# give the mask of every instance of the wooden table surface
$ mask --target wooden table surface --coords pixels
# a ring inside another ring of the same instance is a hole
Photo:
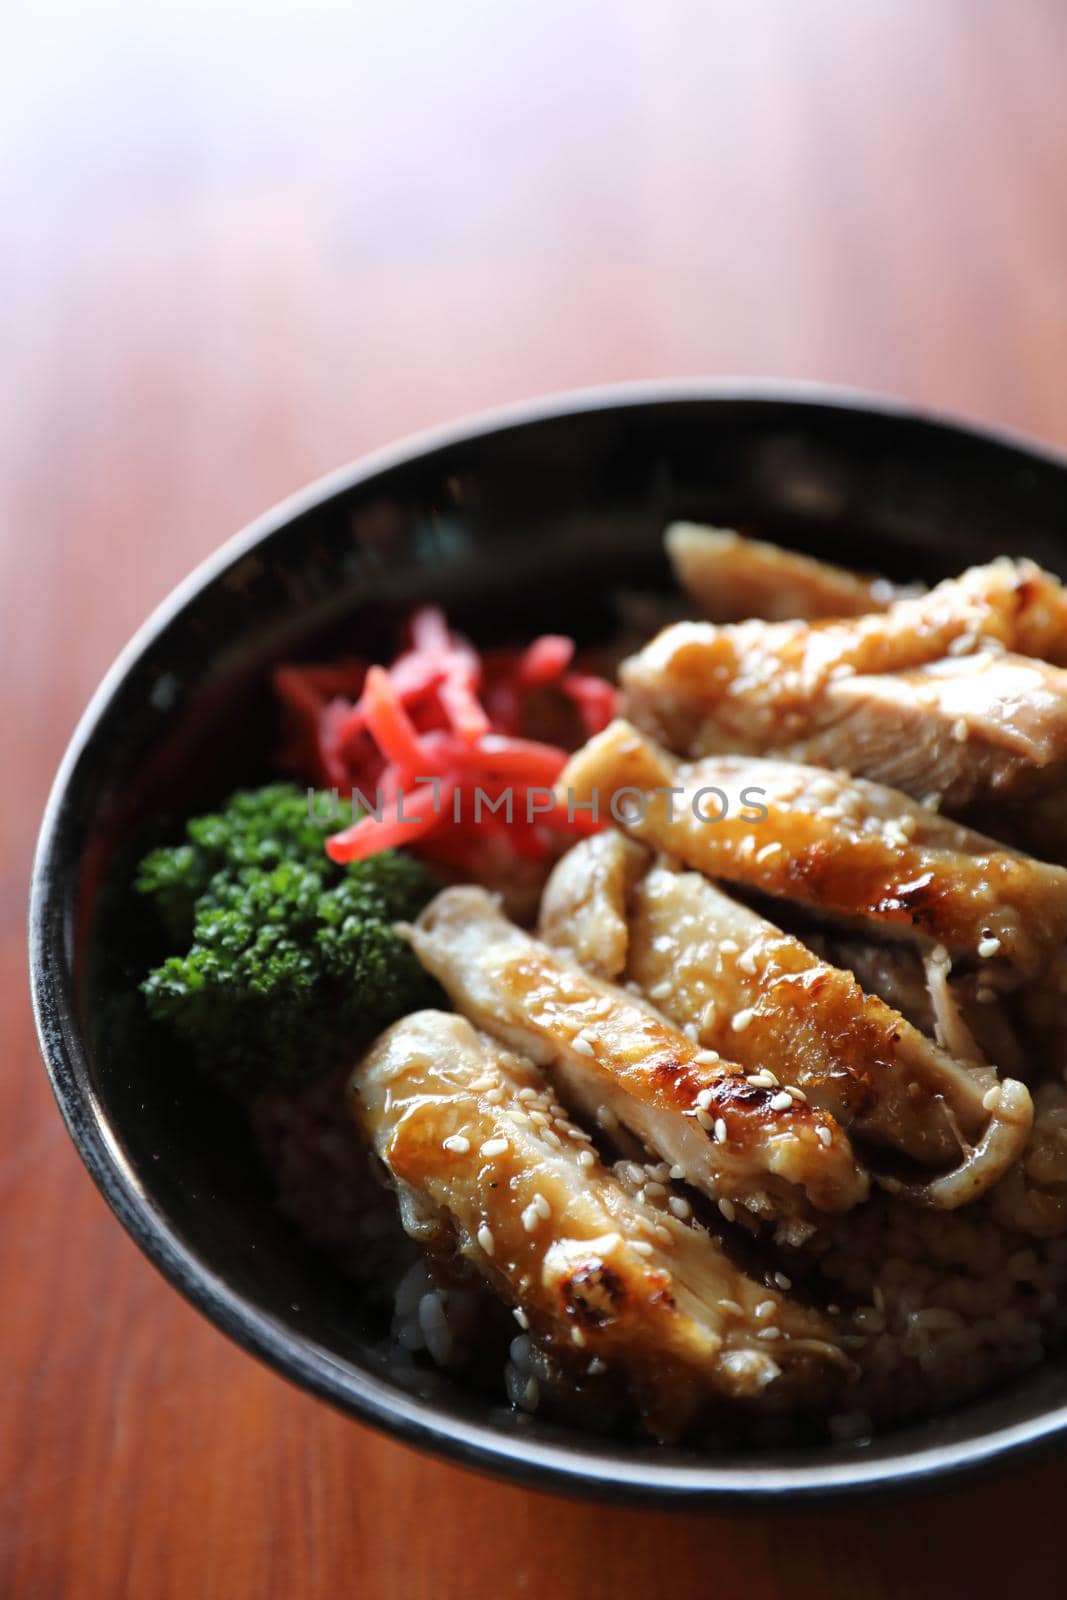
[[[947,1494],[805,1514],[677,1516],[602,1509],[504,1488],[399,1448],[294,1390],[231,1346],[164,1284],[115,1223],[81,1167],[52,1104],[33,1038],[24,981],[24,885],[40,809],[60,751],[94,683],[131,630],[193,563],[255,513],[323,470],[425,424],[541,391],[635,376],[774,373],[874,387],[1067,442],[1067,7],[1057,0],[710,0],[368,1],[311,0],[300,8],[186,0],[148,6],[67,0],[8,22],[0,75],[0,424],[0,752],[0,1009],[0,1595],[195,1600],[552,1596],[784,1597],[977,1595],[1059,1581],[1067,1459]]]

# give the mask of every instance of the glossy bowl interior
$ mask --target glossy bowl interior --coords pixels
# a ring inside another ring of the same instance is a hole
[[[937,576],[1004,551],[1029,554],[1058,571],[1067,568],[1067,466],[1048,452],[847,394],[692,384],[631,388],[563,398],[441,432],[343,471],[275,510],[220,551],[164,604],[122,655],[91,704],[66,756],[43,825],[31,902],[31,968],[42,1045],[60,1107],[86,1165],[125,1227],[172,1282],[224,1331],[291,1378],[342,1408],[407,1440],[541,1487],[681,1502],[729,1497],[792,1498],[899,1485],[979,1466],[1056,1439],[1067,1426],[1067,1365],[1052,1364],[952,1415],[882,1435],[873,1443],[714,1456],[586,1436],[508,1410],[431,1371],[399,1383],[376,1346],[375,1330],[353,1289],[277,1215],[241,1120],[151,1045],[139,1049],[129,1011],[140,952],[123,921],[130,855],[190,809],[217,801],[237,782],[266,775],[275,731],[268,670],[278,659],[387,650],[397,621],[415,602],[434,598],[479,642],[550,628],[593,638],[611,628],[610,593],[616,587],[667,586],[661,530],[675,516],[740,526],[808,551],[904,578]]]

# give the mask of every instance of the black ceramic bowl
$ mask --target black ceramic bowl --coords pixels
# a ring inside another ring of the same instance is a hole
[[[154,614],[107,675],[69,746],[43,821],[30,906],[32,981],[42,1047],[60,1107],[82,1158],[120,1220],[164,1275],[225,1332],[305,1388],[408,1441],[532,1485],[671,1502],[810,1497],[945,1477],[1056,1439],[1067,1429],[1067,1368],[1055,1363],[951,1415],[883,1435],[871,1444],[708,1456],[580,1435],[506,1410],[432,1372],[401,1387],[377,1353],[354,1293],[278,1218],[240,1119],[226,1117],[206,1091],[145,1059],[129,1045],[130,965],[121,955],[122,891],[131,851],[162,824],[267,770],[273,730],[267,672],[280,657],[387,647],[395,621],[414,603],[433,597],[479,641],[549,627],[591,638],[610,627],[607,593],[618,585],[667,584],[660,534],[677,516],[741,526],[811,552],[905,578],[938,576],[1004,551],[1029,554],[1056,570],[1067,568],[1067,464],[1043,449],[845,393],[694,383],[620,388],[551,400],[437,432],[339,472],[268,514],[209,559]]]

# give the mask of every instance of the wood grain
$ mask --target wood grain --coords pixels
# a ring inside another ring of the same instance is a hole
[[[36,1053],[25,998],[23,926],[27,864],[46,786],[77,713],[117,647],[177,578],[241,522],[320,471],[423,424],[538,391],[632,376],[708,373],[786,374],[886,389],[1067,443],[1067,9],[1055,0],[730,0],[543,1],[527,4],[314,0],[306,5],[65,3],[8,22],[1,68],[0,747],[5,756],[0,828],[0,1205],[0,1594],[36,1597],[367,1597],[715,1595],[719,1600],[1000,1593],[1012,1583],[1056,1588],[1066,1466],[1054,1463],[953,1494],[804,1515],[676,1517],[606,1510],[506,1489],[414,1455],[331,1413],[239,1354],[162,1283],[107,1213],[60,1127]]]

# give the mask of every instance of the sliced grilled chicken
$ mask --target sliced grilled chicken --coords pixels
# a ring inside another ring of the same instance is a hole
[[[635,886],[630,901],[627,978],[684,1030],[696,1026],[700,1044],[728,1053],[751,1071],[771,1071],[783,1085],[794,1086],[851,1132],[933,1167],[955,1167],[986,1134],[992,1113],[986,1099],[1000,1106],[997,1073],[972,1050],[961,1060],[934,1044],[881,999],[864,993],[852,974],[821,961],[800,942],[719,891],[700,875],[655,865]],[[1019,1084],[1004,1103],[1013,1137],[1000,1142],[981,1170],[982,1188],[988,1188],[1021,1153],[1029,1130],[1027,1090]],[[966,1191],[972,1199],[980,1192],[971,1182]]]
[[[945,982],[938,989],[938,1028],[946,1048],[940,1048],[876,994],[865,994],[852,972],[834,966],[751,909],[731,899],[699,875],[656,862],[645,852],[644,868],[631,856],[629,892],[616,884],[606,893],[613,921],[625,923],[623,972],[627,981],[700,1044],[731,1055],[752,1072],[768,1071],[784,1086],[796,1087],[850,1131],[930,1166],[951,1167],[988,1133],[992,1113],[985,1100],[998,1085],[997,1071],[986,1065]],[[1012,1090],[994,1120],[1010,1114],[1010,1138],[997,1140],[980,1167],[981,1190],[972,1181],[947,1191],[940,1184],[930,1190],[935,1204],[972,1198],[993,1183],[1022,1150],[1028,1130],[1026,1089]],[[588,882],[592,869],[581,861],[607,836],[599,835],[578,844],[558,863],[548,888],[560,894],[559,884]],[[930,991],[915,953],[898,947],[883,951],[913,965],[914,982],[930,1015]],[[569,922],[561,918],[545,937],[574,952]]]
[[[609,979],[618,976],[625,966],[627,938],[626,897],[632,882],[647,867],[648,857],[643,847],[612,829],[584,839],[581,846],[570,850],[556,865],[545,886],[540,907],[539,932],[548,944],[565,949],[589,972]]]
[[[729,625],[693,622],[671,625],[619,668],[629,716],[673,750],[691,756],[729,749],[754,753],[781,749],[820,731],[823,695],[831,684],[853,674],[869,676],[911,670],[952,654],[964,655],[984,643],[1067,666],[1067,595],[1058,581],[1030,562],[1003,559],[944,582],[921,596],[896,601],[884,613],[810,623],[752,621]]]
[[[936,957],[942,952],[923,952],[895,941],[887,943],[814,929],[804,931],[804,943],[831,964],[851,972],[863,988],[897,1010],[922,1034],[935,1037],[942,1048],[958,1059],[965,1059],[977,1049],[979,1060],[995,1063],[1000,1075],[1028,1077],[1032,1067],[1029,1053],[1024,1049],[1008,1003],[1019,982],[1017,975],[1002,967],[991,973],[987,967],[943,975]],[[1023,992],[1030,993],[1033,986],[1023,985]]]
[[[880,611],[905,592],[883,578],[864,576],[760,540],[744,537],[734,531],[681,521],[668,527],[664,542],[678,583],[696,600],[705,616],[718,623],[756,617],[767,620],[839,618]]]
[[[1067,671],[1035,659],[1004,652],[980,652],[963,657],[949,657],[911,671],[889,675],[848,677],[829,686],[824,699],[822,727],[807,740],[781,752],[795,759],[846,769],[919,796],[935,791],[950,814],[991,797],[1029,796],[1063,784],[1067,775]]]
[[[538,1070],[455,1015],[424,1011],[405,1018],[382,1035],[352,1075],[353,1109],[400,1195],[402,1216],[421,1245],[446,1260],[460,1252],[507,1303],[520,1308],[534,1338],[564,1366],[587,1371],[591,1359],[624,1383],[648,1430],[661,1437],[676,1437],[712,1403],[725,1401],[768,1410],[817,1400],[843,1381],[849,1366],[824,1319],[747,1277],[707,1233],[633,1197],[599,1161],[586,1135],[561,1113]]]
[[[1050,817],[1042,810],[1031,825],[1032,801],[1047,794],[1058,797],[1067,782],[1067,671],[1032,658],[1001,652],[982,651],[968,656],[949,657],[905,673],[849,677],[827,684],[817,711],[818,731],[781,749],[781,754],[795,760],[837,768],[896,787],[917,798],[933,795],[946,815],[991,822],[1001,838],[1005,819],[1013,829],[1013,842],[1031,841],[1041,851],[1051,842],[1059,855],[1067,844],[1067,818],[1057,802]],[[1057,839],[1048,825],[1055,818]]]
[[[590,971],[625,981],[628,976],[649,999],[639,973],[629,971],[630,920],[634,909],[634,889],[657,859],[651,849],[613,830],[608,830],[576,843],[557,863],[544,889],[539,936],[554,948],[565,951]],[[802,927],[798,943],[821,963],[851,974],[861,987],[899,1013],[921,1034],[933,1036],[936,1024],[921,950],[895,942],[878,942],[812,924]],[[624,847],[629,853],[627,875],[598,871],[587,855],[595,850],[616,857]],[[715,942],[697,937],[696,958],[718,966],[720,958]],[[725,931],[729,950],[735,943],[743,954],[749,941],[739,932]],[[691,1013],[681,1017],[681,1025],[703,1021],[703,1011],[694,999]],[[606,931],[601,945],[586,937],[585,929],[599,925]],[[788,933],[788,923],[780,929],[766,918],[758,918],[762,926],[778,933]],[[656,999],[655,1003],[672,1020],[680,1020],[672,1008]],[[602,949],[610,949],[610,971],[599,961]],[[746,916],[757,915],[731,899],[728,903]],[[983,1053],[981,1059],[1001,1062],[1001,1055]],[[779,904],[779,910],[787,914],[796,909]],[[701,876],[701,880],[714,893],[722,894]],[[544,907],[551,902],[552,915],[544,916]],[[1012,1052],[1012,1065],[1018,1060],[1017,1046]]]
[[[597,797],[603,815],[610,807],[631,835],[710,875],[800,902],[837,918],[862,918],[896,935],[942,944],[954,951],[1006,963],[1023,973],[1036,973],[1067,936],[1067,871],[1020,854],[933,813],[894,790],[813,767],[768,758],[718,756],[691,763],[678,762],[624,721],[616,721],[572,756],[559,780],[558,792],[579,804]]]
[[[802,929],[802,941],[819,957],[832,965],[851,972],[866,992],[877,996],[902,1015],[919,1031],[931,1037],[934,1033],[934,1016],[923,964],[923,952],[895,941],[884,942],[815,927]]]
[[[507,921],[484,890],[460,886],[441,892],[407,933],[422,964],[437,977],[457,1008],[482,1028],[547,1068],[562,1098],[609,1129],[616,1121],[668,1163],[681,1166],[692,1184],[717,1201],[728,1217],[736,1201],[761,1218],[804,1216],[809,1206],[828,1211],[846,1210],[866,1197],[870,1183],[834,1119],[706,1052],[628,992],[595,977]]]

